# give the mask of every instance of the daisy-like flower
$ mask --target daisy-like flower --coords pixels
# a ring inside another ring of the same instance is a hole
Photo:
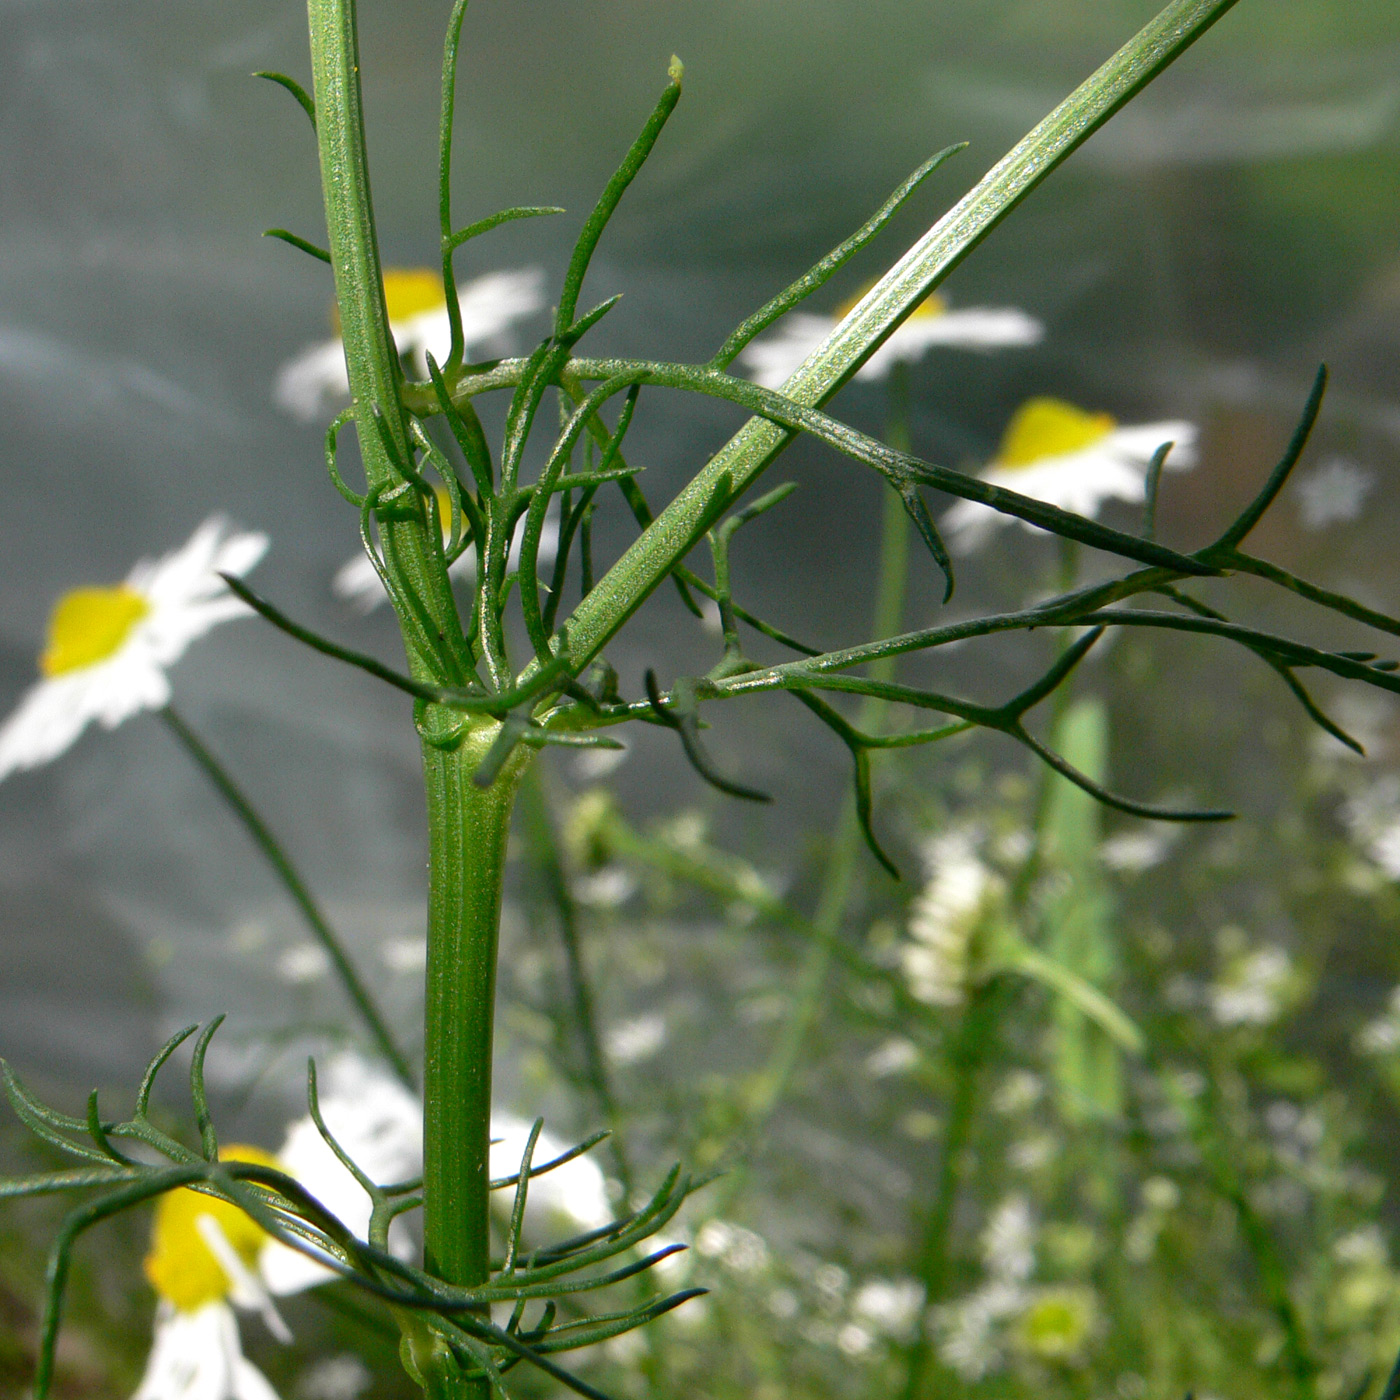
[[[854,375],[857,380],[871,381],[886,378],[896,363],[915,363],[930,349],[938,346],[979,351],[1035,345],[1043,338],[1044,328],[1039,320],[1016,308],[972,307],[955,311],[935,292],[923,301]],[[870,288],[864,289],[828,316],[806,312],[789,313],[775,335],[752,342],[738,356],[757,384],[770,389],[780,388]]]
[[[1366,500],[1375,487],[1375,473],[1348,458],[1334,455],[1296,482],[1294,489],[1304,527],[1314,531],[1339,523],[1348,523],[1359,518]]]
[[[1168,442],[1175,444],[1164,465],[1171,469],[1187,469],[1195,464],[1196,427],[1187,421],[1173,420],[1123,427],[1108,413],[1090,413],[1062,400],[1039,396],[1026,401],[1011,418],[996,455],[982,476],[986,481],[1086,517],[1094,517],[1107,499],[1138,503],[1145,501],[1147,470],[1156,451]],[[952,547],[963,554],[980,547],[998,527],[1016,519],[973,501],[958,501],[940,520]],[[1025,529],[1038,533],[1038,527],[1019,521]]]
[[[513,346],[508,332],[515,323],[541,310],[544,305],[544,270],[531,268],[490,273],[457,286],[467,353],[488,357],[510,353]],[[399,352],[420,378],[427,378],[427,354],[441,365],[450,349],[450,326],[441,276],[435,271],[420,269],[386,269],[384,283],[389,325]],[[350,391],[342,341],[338,336],[307,348],[279,370],[274,386],[274,397],[279,406],[302,421],[313,421],[349,399]]]
[[[158,1296],[155,1334],[145,1376],[132,1400],[278,1400],[270,1384],[242,1355],[235,1309],[257,1311],[278,1341],[291,1340],[273,1301],[333,1280],[332,1269],[271,1237],[236,1207],[182,1188],[159,1199],[146,1273]],[[422,1172],[422,1110],[418,1100],[376,1066],[349,1052],[333,1058],[320,1077],[319,1107],[328,1131],[367,1177],[383,1186],[409,1180]],[[275,1156],[251,1146],[222,1148],[222,1158],[271,1165],[291,1176],[362,1240],[367,1238],[372,1202],[308,1115],[291,1123]],[[562,1221],[572,1231],[597,1227],[612,1218],[602,1171],[590,1159],[580,1156],[532,1182],[526,1220],[542,1228]],[[494,1119],[491,1170],[498,1177],[517,1172],[531,1125],[507,1114]],[[534,1163],[540,1166],[565,1152],[565,1144],[544,1132],[537,1140]],[[406,1260],[416,1246],[400,1221],[389,1234],[390,1251]]]
[[[151,1249],[145,1260],[145,1274],[159,1296],[154,1337],[146,1372],[132,1400],[277,1400],[270,1382],[243,1356],[234,1306],[259,1310],[279,1341],[290,1337],[255,1269],[258,1257],[269,1237],[235,1206],[181,1188],[162,1197],[157,1204]],[[222,1150],[223,1159],[277,1166],[277,1161],[257,1148],[237,1146]]]
[[[912,905],[908,928],[910,939],[901,949],[901,966],[912,996],[928,1005],[960,1007],[978,973],[977,935],[995,914],[1005,892],[1001,881],[979,858],[974,840],[969,832],[953,831],[929,842],[924,852],[928,881]]]
[[[1082,1364],[1083,1356],[1099,1324],[1100,1312],[1097,1297],[1093,1289],[1085,1285],[1061,1284],[1039,1289],[1014,1329],[1014,1341],[1021,1351],[1039,1360],[1070,1366]]]
[[[133,1400],[278,1400],[272,1386],[242,1354],[235,1308],[257,1311],[278,1341],[290,1341],[290,1334],[275,1307],[274,1296],[294,1294],[332,1279],[332,1270],[276,1241],[233,1205],[182,1188],[159,1199],[145,1272],[158,1296],[154,1338],[146,1372]],[[385,1184],[410,1178],[420,1169],[422,1123],[420,1106],[402,1087],[354,1055],[344,1055],[330,1062],[319,1104],[328,1129],[372,1180]],[[253,1146],[223,1148],[222,1158],[277,1167],[293,1177],[363,1240],[367,1232],[372,1203],[351,1174],[337,1159],[308,1115],[292,1124],[276,1157]],[[391,1249],[406,1255],[411,1242],[391,1236]]]
[[[1288,1008],[1296,983],[1292,961],[1284,949],[1271,945],[1231,957],[1220,976],[1207,990],[1208,1005],[1215,1020],[1224,1027],[1265,1026],[1274,1023]]]
[[[75,589],[60,597],[50,616],[46,646],[39,659],[40,680],[23,696],[15,712],[0,727],[0,777],[49,762],[67,750],[93,720],[110,730],[143,710],[163,708],[172,694],[167,673],[191,643],[220,623],[251,612],[227,587],[219,573],[243,575],[260,560],[269,542],[262,533],[229,533],[227,523],[217,515],[205,521],[182,548],[158,560],[140,560],[121,585]]]
[[[969,1381],[976,1381],[1000,1367],[1004,1359],[1003,1332],[1009,1322],[1023,1311],[1030,1295],[1029,1281],[1035,1269],[1036,1228],[1028,1199],[1018,1193],[1003,1200],[989,1218],[980,1241],[985,1276],[981,1285],[961,1298],[933,1307],[929,1318],[942,1360]]]
[[[362,550],[343,564],[332,578],[332,592],[366,614],[388,600],[382,582],[374,565]],[[550,504],[542,529],[537,554],[538,568],[543,569],[552,565],[556,556],[560,526],[556,497]],[[476,549],[468,547],[449,568],[449,576],[469,583],[476,578],[477,565]],[[526,521],[523,515],[515,528],[508,559],[508,571],[518,568]],[[443,488],[436,487],[440,517],[446,527],[451,518],[449,497]]]

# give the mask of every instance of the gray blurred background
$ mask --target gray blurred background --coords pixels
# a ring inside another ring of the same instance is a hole
[[[356,523],[321,468],[320,431],[285,418],[269,393],[278,365],[329,330],[329,271],[259,233],[274,224],[323,239],[312,134],[290,99],[249,72],[276,68],[308,80],[304,11],[289,0],[0,0],[0,710],[30,681],[51,601],[67,587],[119,580],[138,556],[172,549],[216,509],[274,537],[258,586],[309,624],[394,660],[392,621],[358,616],[329,596],[331,573],[357,547]],[[1169,538],[1199,540],[1268,468],[1323,357],[1336,385],[1309,464],[1344,455],[1374,480],[1362,520],[1310,531],[1293,496],[1258,537],[1262,552],[1395,610],[1400,441],[1400,13],[1390,0],[1242,0],[1233,13],[1002,228],[946,287],[955,304],[1019,304],[1048,323],[1043,347],[986,358],[935,352],[914,371],[914,430],[920,452],[956,464],[986,460],[1011,409],[1029,393],[1056,393],[1129,421],[1185,415],[1203,425],[1203,465],[1171,481],[1163,518]],[[856,226],[914,165],[952,140],[972,143],[818,302],[825,311],[873,276],[1156,8],[1149,0],[608,0],[479,1],[466,23],[454,197],[460,222],[515,203],[562,203],[568,216],[507,227],[463,251],[460,275],[539,263],[559,274],[579,220],[656,97],[673,50],[687,63],[683,104],[612,226],[590,277],[591,300],[625,292],[595,347],[668,358],[706,358],[730,326]],[[244,839],[162,727],[148,717],[84,739],[57,764],[0,784],[0,1054],[58,1082],[127,1083],[170,1026],[223,1009],[249,1030],[338,1014],[334,989],[281,975],[303,934]],[[418,993],[409,945],[420,932],[424,849],[415,739],[402,698],[244,621],[197,645],[176,673],[176,700],[262,804],[395,1010],[408,1018]],[[737,563],[744,598],[821,643],[853,639],[868,608],[879,500],[875,487],[823,452],[798,447],[773,476],[802,482],[798,498],[744,539]],[[433,260],[435,133],[443,0],[362,0],[363,48],[374,190],[387,263]],[[731,818],[771,863],[832,811],[847,759],[774,702],[718,719],[714,751],[775,793],[774,808]],[[659,504],[739,421],[725,410],[652,396],[639,414],[631,447]],[[1250,781],[1257,702],[1222,691],[1215,750],[1191,761],[1200,797],[1266,813],[1273,796]],[[612,658],[633,688],[643,667],[701,669],[712,645],[667,595],[650,604]],[[696,799],[695,781],[659,736],[646,735],[616,779],[627,805],[644,813]],[[1014,596],[1022,583],[1001,546],[967,572],[959,607]],[[882,424],[880,388],[852,386],[838,410],[869,429]],[[994,690],[1014,663],[992,653],[957,679]],[[933,575],[918,562],[910,618],[934,614]],[[617,513],[599,527],[605,558],[630,534]],[[1157,736],[1150,758],[1169,774],[1182,749]],[[1213,676],[1203,661],[1178,678],[1199,690]],[[1130,789],[1166,781],[1120,771]]]

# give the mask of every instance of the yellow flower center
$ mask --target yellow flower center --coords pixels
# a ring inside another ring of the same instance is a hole
[[[384,271],[384,285],[387,311],[390,322],[403,321],[426,311],[438,309],[446,304],[441,273],[425,268],[403,269],[390,268]]]
[[[1106,438],[1116,427],[1116,420],[1107,413],[1090,414],[1063,400],[1046,397],[1036,397],[1026,401],[1014,414],[1003,436],[993,465],[1002,468],[1027,467],[1043,459],[1080,451]]]
[[[910,314],[906,320],[928,320],[936,318],[946,313],[948,306],[945,298],[933,291]],[[839,305],[834,314],[838,321],[844,318],[870,290],[876,283],[870,282],[861,288],[856,294]]]
[[[44,676],[53,677],[94,665],[109,658],[121,648],[135,626],[150,610],[150,604],[143,595],[124,585],[108,588],[87,588],[72,590],[59,599],[50,615],[47,643],[39,661],[39,669]]]
[[[233,1284],[207,1243],[199,1225],[200,1217],[209,1217],[250,1271],[269,1236],[252,1220],[234,1205],[183,1187],[162,1196],[157,1203],[150,1250],[144,1261],[144,1273],[159,1295],[181,1311],[195,1311],[206,1304],[227,1297]],[[255,1147],[239,1145],[222,1149],[220,1159],[277,1167],[276,1159]]]
[[[390,323],[399,323],[423,312],[440,308],[446,304],[441,273],[427,268],[389,268],[384,270],[383,279],[387,314]],[[332,307],[332,321],[335,332],[339,334],[341,329],[338,305]]]
[[[1066,1361],[1072,1360],[1088,1340],[1095,1320],[1095,1301],[1091,1291],[1084,1287],[1064,1286],[1049,1290],[1028,1309],[1018,1323],[1018,1339],[1025,1350],[1045,1360]]]

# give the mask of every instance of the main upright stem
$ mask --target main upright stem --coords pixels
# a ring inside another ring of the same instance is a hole
[[[527,758],[513,758],[489,788],[472,781],[500,725],[484,720],[463,732],[462,716],[429,704],[416,716],[423,752],[429,838],[429,916],[424,1058],[424,1216],[426,1268],[448,1282],[472,1287],[489,1279],[489,1154],[495,966],[507,837],[514,796]],[[418,679],[459,684],[471,670],[471,655],[455,606],[442,552],[432,539],[418,490],[403,489],[412,455],[401,400],[397,351],[388,325],[366,160],[354,0],[308,0],[316,125],[331,258],[360,450],[386,572],[392,583],[410,669]],[[487,1378],[468,1379],[447,1345],[410,1322],[407,1331],[412,1362],[433,1400],[487,1400]]]
[[[490,1276],[489,1177],[492,1049],[497,944],[508,831],[524,760],[513,761],[489,788],[479,788],[472,780],[494,730],[494,726],[449,753],[424,745],[430,865],[424,1080],[425,1108],[424,1217],[426,1269],[447,1281],[465,1285],[479,1284]],[[456,1397],[486,1395],[484,1384],[455,1378],[441,1393]]]

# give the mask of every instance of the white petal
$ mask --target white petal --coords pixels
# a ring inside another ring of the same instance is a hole
[[[88,724],[97,721],[110,730],[144,709],[158,708],[168,702],[170,690],[161,669],[125,647],[105,663],[40,681],[26,692],[16,710],[0,728],[0,780],[15,771],[33,768],[57,758],[76,741]]]
[[[128,575],[128,585],[147,597],[154,606],[168,606],[229,596],[227,586],[219,576],[221,572],[242,574],[259,561],[268,546],[267,537],[260,532],[226,534],[228,523],[224,517],[215,514],[200,524],[185,545],[155,562],[142,561]]]
[[[1101,444],[1081,451],[1046,459],[1028,467],[993,470],[984,475],[986,481],[1079,514],[1094,516],[1104,500],[1117,499],[1139,504],[1145,498],[1145,466],[1142,462],[1124,460]]]
[[[286,1344],[293,1340],[292,1333],[278,1312],[263,1282],[250,1270],[229,1240],[217,1218],[211,1214],[201,1214],[195,1218],[195,1228],[229,1281],[229,1299],[238,1307],[259,1312],[267,1328],[277,1340]]]
[[[157,1312],[152,1348],[145,1373],[132,1400],[279,1400],[266,1379],[243,1357],[233,1310],[225,1303],[214,1302],[192,1312],[183,1312],[162,1301]]]
[[[458,285],[457,290],[466,352],[484,350],[503,355],[512,347],[506,333],[515,322],[540,310],[544,304],[544,270],[532,268],[491,273]],[[446,360],[450,347],[450,322],[445,306],[422,312],[392,325],[399,352],[408,356],[418,374],[428,376],[426,356],[430,353],[439,365]]]
[[[497,337],[515,322],[540,311],[545,306],[545,272],[539,268],[528,268],[487,274],[459,285],[457,289],[465,339],[469,350],[474,344]]]
[[[128,646],[123,648],[107,662],[86,672],[94,718],[109,731],[142,711],[160,709],[169,702],[171,693],[168,679],[163,668],[137,647]]]
[[[969,308],[933,316],[915,316],[904,322],[854,376],[862,381],[884,378],[896,362],[914,363],[934,346],[981,350],[1034,345],[1043,338],[1044,327],[1039,321],[1016,308]]]
[[[1145,467],[1162,444],[1169,442],[1174,444],[1164,464],[1165,469],[1186,469],[1195,465],[1198,430],[1193,423],[1183,420],[1167,420],[1149,424],[1117,427],[1104,441],[1104,445],[1134,461],[1139,461]]]
[[[351,603],[364,612],[368,613],[387,600],[382,581],[372,562],[364,553],[360,552],[350,559],[337,570],[332,580],[332,591],[336,597]]]
[[[427,310],[396,324],[392,327],[398,352],[408,358],[418,376],[424,378],[428,377],[427,355],[431,354],[435,362],[440,365],[447,359],[450,348],[450,323],[446,307]]]
[[[749,344],[739,355],[739,363],[749,370],[753,380],[761,386],[772,389],[780,388],[832,331],[836,323],[834,318],[807,313],[794,312],[788,315],[774,334]]]
[[[39,681],[25,693],[16,709],[0,728],[0,780],[17,770],[27,770],[53,760],[72,745],[93,717],[91,701],[80,679],[71,676]]]
[[[585,1154],[531,1180],[527,1198],[527,1219],[553,1213],[562,1215],[580,1228],[594,1228],[609,1222],[613,1214],[607,1195],[604,1175],[593,1159]],[[508,1177],[518,1172],[532,1124],[514,1116],[497,1112],[492,1117],[491,1173],[494,1178]],[[536,1144],[532,1166],[537,1167],[563,1154],[569,1146],[553,1135],[542,1131]],[[548,1223],[542,1223],[541,1230],[548,1231]]]
[[[358,1056],[346,1054],[332,1060],[321,1077],[320,1105],[324,1121],[343,1149],[374,1182],[386,1184],[411,1178],[421,1170],[422,1120],[420,1103],[394,1080]],[[286,1171],[363,1240],[367,1234],[371,1208],[368,1196],[327,1145],[309,1115],[293,1123],[276,1155]],[[327,1281],[331,1273],[323,1266],[275,1241],[263,1248],[258,1269],[269,1291],[278,1294],[294,1293]]]
[[[264,532],[244,532],[231,535],[220,545],[212,568],[215,574],[229,574],[241,578],[260,562],[269,547],[269,538]]]
[[[309,347],[279,370],[274,383],[273,396],[277,405],[302,421],[310,421],[322,416],[351,395],[342,342],[337,338]]]
[[[1145,462],[1126,461],[1114,452],[1106,440],[1082,451],[1050,457],[1026,467],[996,469],[985,474],[983,480],[1089,518],[1095,517],[1105,500],[1116,499],[1140,504],[1145,496]],[[1038,534],[1038,527],[981,504],[964,500],[951,507],[941,518],[940,527],[948,533],[950,547],[964,555],[980,547],[998,527],[1015,522]]]

